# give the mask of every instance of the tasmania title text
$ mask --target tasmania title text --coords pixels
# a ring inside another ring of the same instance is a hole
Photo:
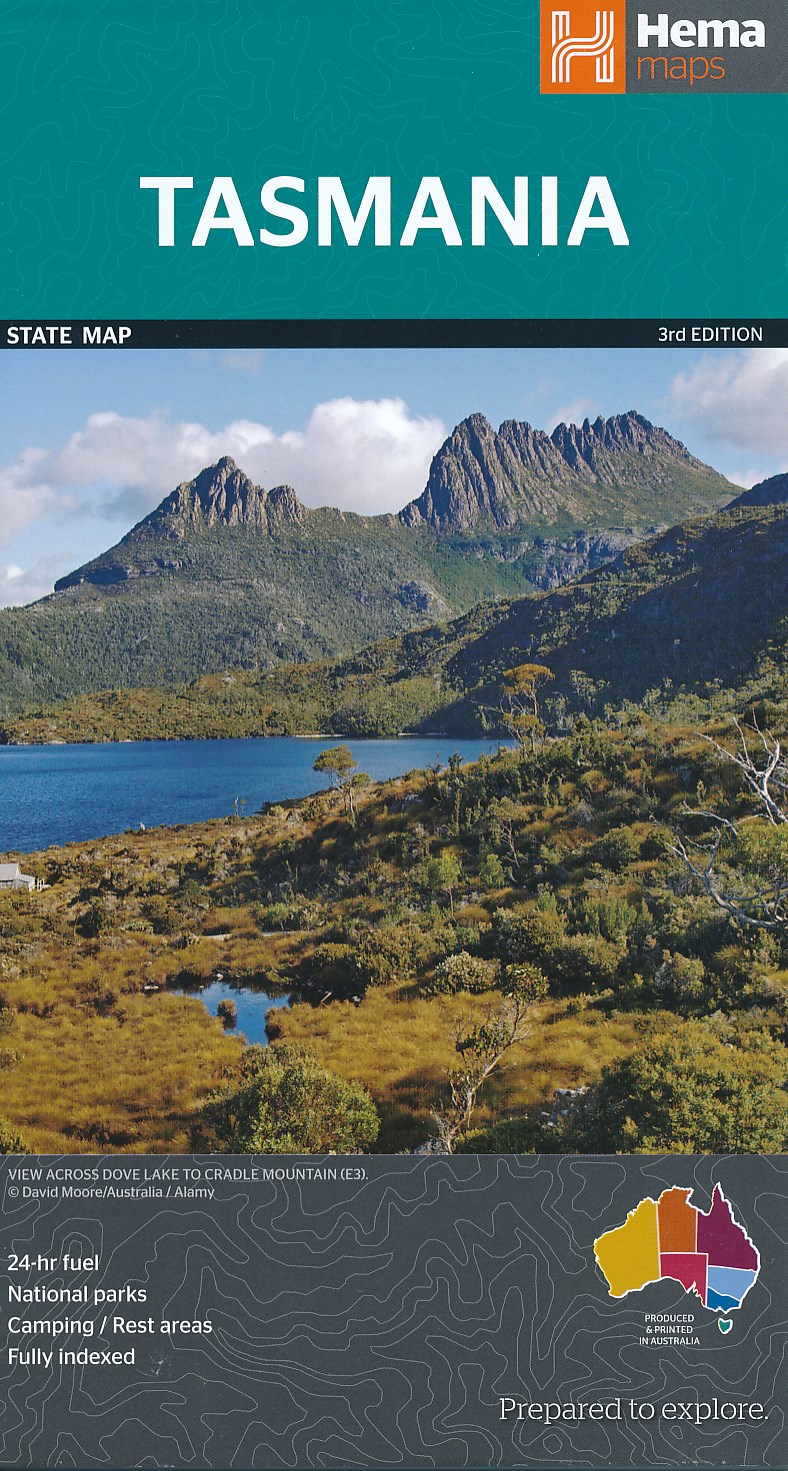
[[[139,189],[154,191],[157,197],[158,246],[172,247],[189,239],[192,247],[205,247],[214,231],[231,231],[238,247],[253,247],[257,242],[275,248],[296,247],[306,240],[316,222],[317,246],[330,247],[341,238],[351,247],[357,246],[365,235],[378,247],[412,247],[423,232],[439,232],[448,248],[465,244],[456,216],[461,204],[467,210],[468,199],[451,201],[440,176],[423,176],[412,198],[396,202],[402,213],[394,229],[391,176],[370,176],[355,213],[339,176],[319,176],[315,184],[315,208],[308,212],[299,201],[308,192],[306,179],[285,174],[264,181],[254,210],[262,209],[265,223],[254,233],[248,204],[244,204],[232,176],[215,176],[207,191],[197,189],[198,217],[194,228],[195,203],[182,197],[196,192],[192,176],[141,176]],[[558,176],[515,177],[506,198],[489,176],[472,176],[469,187],[471,246],[485,246],[492,217],[499,239],[502,232],[514,246],[526,246],[535,239],[542,246],[581,246],[588,231],[605,231],[614,246],[629,246],[629,237],[607,176],[591,174],[581,190],[560,190]]]

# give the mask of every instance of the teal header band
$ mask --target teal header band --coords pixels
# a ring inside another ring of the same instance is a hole
[[[248,0],[168,0],[167,4],[106,0],[25,1],[5,6],[0,26],[4,91],[0,178],[2,182],[0,317],[286,318],[775,316],[785,312],[786,107],[782,95],[714,95],[709,83],[679,95],[540,96],[539,0],[470,5],[439,0],[252,3]],[[318,244],[317,179],[338,176],[354,214],[370,177],[391,179],[391,245],[375,244],[373,215],[353,247],[335,222],[331,246]],[[471,177],[490,178],[511,211],[515,176],[528,176],[529,244],[514,244],[488,208],[485,245],[471,243]],[[260,230],[289,228],[263,211],[259,192],[266,179],[302,179],[304,192],[279,196],[306,213],[307,238],[287,249],[261,243]],[[419,185],[424,177],[440,178],[462,243],[451,244],[439,229],[422,228],[409,248],[399,243]],[[608,229],[589,228],[577,246],[567,240],[589,177],[606,177],[630,243],[615,244]],[[214,228],[202,247],[192,241],[212,183],[218,175],[232,180],[254,243],[241,246],[233,230]],[[140,177],[193,179],[193,188],[174,191],[174,246],[159,245],[159,197]],[[558,178],[558,244],[543,244],[542,178]]]

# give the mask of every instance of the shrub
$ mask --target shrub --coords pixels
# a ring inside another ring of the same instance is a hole
[[[438,966],[429,989],[434,994],[455,994],[462,991],[478,994],[489,990],[497,984],[500,978],[500,966],[498,962],[484,959],[470,954],[465,950],[444,959]]]
[[[514,915],[498,909],[493,918],[491,939],[495,954],[505,963],[516,964],[533,961],[540,963],[548,963],[565,938],[565,921],[556,908],[536,906],[523,913]]]
[[[572,1152],[741,1154],[783,1153],[788,1146],[788,1061],[784,1047],[759,1028],[719,1035],[711,1021],[673,1019],[653,1026],[634,1053],[604,1071],[601,1082],[590,1091],[585,1106],[565,1130],[559,1148]]]
[[[24,1154],[28,1152],[27,1145],[22,1137],[8,1120],[0,1115],[0,1155]]]
[[[264,934],[275,930],[286,931],[294,931],[319,927],[322,920],[322,911],[317,903],[290,901],[276,901],[257,908],[254,915],[256,925]]]
[[[393,981],[411,978],[414,972],[418,947],[418,934],[406,926],[384,925],[363,934],[355,950],[353,965],[361,986],[383,985]]]
[[[503,864],[498,854],[493,852],[488,852],[482,860],[479,871],[479,880],[487,889],[494,890],[502,888],[506,882]]]
[[[561,982],[573,989],[597,991],[609,987],[615,982],[622,957],[622,949],[598,935],[581,934],[567,937],[553,958],[552,971]]]
[[[686,1003],[693,1003],[699,1001],[707,990],[708,977],[702,961],[677,954],[666,952],[662,963],[655,975],[653,983],[655,991],[662,993],[671,1000]]]
[[[673,857],[672,849],[675,845],[675,836],[669,829],[653,823],[650,832],[641,845],[641,856],[648,860],[662,861]]]
[[[773,959],[774,950],[780,948],[773,944],[775,937],[757,935],[745,937],[743,942],[722,946],[711,958],[707,966],[705,994],[711,1011],[716,1006],[732,1011],[750,1007],[755,1004],[777,1009],[777,1015],[784,1015],[788,998],[788,987],[778,962]]]
[[[433,908],[428,919],[428,927],[424,936],[424,946],[425,958],[430,954],[442,960],[462,948],[469,948],[460,940],[458,928],[443,911]]]
[[[353,946],[341,943],[325,942],[315,947],[305,966],[308,980],[332,991],[350,991],[356,983]]]
[[[664,949],[672,952],[680,948],[682,952],[689,950],[697,954],[707,965],[711,963],[716,952],[725,944],[730,932],[730,922],[728,917],[712,906],[711,901],[701,897],[687,896],[682,899],[670,901],[660,923],[655,927],[655,936]]]
[[[468,950],[472,953],[478,953],[482,937],[482,927],[476,924],[455,924],[454,929],[456,940],[455,949]]]
[[[91,901],[79,916],[78,927],[82,936],[86,938],[97,938],[109,928],[111,923],[111,910],[107,900],[99,895]]]
[[[274,1043],[266,1047],[254,1046],[244,1052],[237,1072],[206,1103],[201,1112],[201,1123],[212,1145],[221,1152],[274,1154],[353,1153],[367,1149],[377,1137],[380,1121],[369,1093],[359,1084],[343,1079],[324,1069],[310,1050]]]
[[[580,908],[578,919],[580,928],[589,934],[600,936],[606,940],[613,942],[624,941],[637,922],[639,913],[627,900],[603,895],[591,895],[584,898]]]
[[[192,877],[183,877],[180,882],[178,892],[178,899],[185,909],[199,911],[209,908],[210,899],[205,887]]]
[[[620,826],[611,829],[597,844],[595,852],[598,859],[605,867],[613,872],[620,872],[640,856],[641,838],[631,826]]]
[[[543,972],[530,962],[506,967],[501,983],[501,989],[505,996],[518,998],[532,1005],[544,999],[549,989],[549,983]]]

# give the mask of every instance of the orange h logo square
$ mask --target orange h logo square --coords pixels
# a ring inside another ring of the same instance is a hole
[[[567,0],[541,0],[541,92],[567,95],[624,93],[626,88],[625,57],[626,0]]]

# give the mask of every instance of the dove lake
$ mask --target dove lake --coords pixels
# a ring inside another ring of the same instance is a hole
[[[129,830],[190,823],[256,813],[263,804],[301,797],[327,786],[327,779],[312,769],[319,752],[344,741],[341,735],[329,738],[276,737],[215,740],[162,741],[0,747],[0,853],[33,853],[54,845],[92,840]],[[500,741],[459,740],[437,735],[429,737],[347,741],[360,770],[374,780],[383,780],[448,759],[455,751],[467,762],[498,749]]]

